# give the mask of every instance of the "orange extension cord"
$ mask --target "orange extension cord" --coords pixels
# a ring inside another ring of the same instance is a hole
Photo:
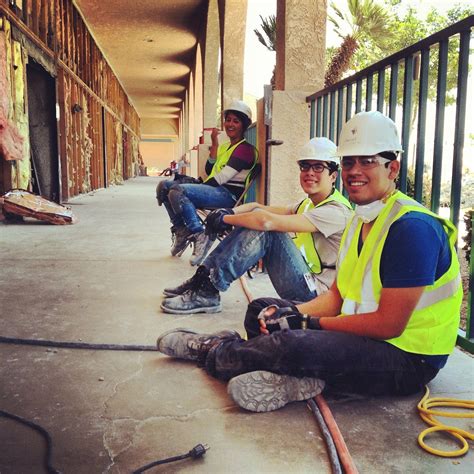
[[[358,471],[353,461],[346,444],[329,407],[321,394],[319,394],[314,398],[327,426],[333,440],[341,464],[344,469],[345,474],[358,474]],[[251,293],[245,275],[239,278],[243,291],[249,303],[254,299]]]

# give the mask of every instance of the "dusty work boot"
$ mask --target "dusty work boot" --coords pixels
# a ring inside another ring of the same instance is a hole
[[[255,412],[266,412],[275,410],[281,408],[290,402],[306,400],[313,397],[322,392],[326,383],[322,379],[306,377],[301,378],[285,375],[281,375],[266,371],[261,370],[247,373],[237,376],[231,379],[228,385],[228,393],[237,405],[247,410]]]
[[[157,340],[157,348],[159,352],[172,357],[189,360],[203,361],[211,348],[226,340],[237,339],[241,338],[238,332],[231,330],[224,330],[211,334],[199,334],[193,330],[181,328],[177,328],[166,332],[160,335]]]
[[[164,299],[160,306],[164,313],[179,314],[210,313],[217,313],[222,311],[222,307],[219,292],[214,289],[214,292],[208,291],[201,289],[197,289],[193,290],[187,290],[181,295]]]
[[[191,235],[190,231],[184,226],[177,227],[173,226],[171,229],[172,244],[171,251],[171,255],[180,257],[182,254],[190,244],[192,242],[188,239]]]
[[[209,270],[203,266],[199,266],[197,270],[193,276],[187,280],[186,280],[180,285],[176,287],[165,288],[162,293],[167,297],[173,297],[181,295],[187,291],[198,288],[202,279],[209,277]]]
[[[216,313],[222,311],[219,291],[214,286],[210,280],[209,276],[209,272],[204,266],[196,277],[196,280],[192,283],[191,288],[186,290],[180,295],[164,299],[160,307],[165,313],[180,314],[189,314],[205,312],[208,313]],[[170,290],[177,290],[175,288]]]
[[[195,234],[190,238],[194,241],[193,249],[193,253],[190,260],[190,264],[193,266],[199,265],[203,262],[212,246],[213,242],[207,234],[203,230],[202,232]]]

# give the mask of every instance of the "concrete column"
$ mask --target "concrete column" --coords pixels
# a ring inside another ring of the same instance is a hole
[[[194,87],[194,101],[195,121],[194,125],[195,129],[195,135],[196,145],[199,141],[199,139],[202,135],[203,131],[203,78],[202,61],[201,48],[198,42],[196,54],[196,59]]]
[[[202,130],[203,140],[203,144],[198,144],[197,155],[197,163],[196,176],[206,177],[204,167],[209,156],[210,136],[209,129],[220,125],[218,118],[219,86],[219,56],[221,31],[220,27],[218,1],[216,0],[209,0],[205,42],[203,54],[203,122],[202,122],[204,130]]]
[[[310,111],[305,99],[309,95],[322,88],[324,80],[327,1],[323,0],[277,0],[277,41],[275,87],[272,100],[271,138],[284,141],[283,145],[269,149],[268,190],[269,203],[277,205],[290,203],[303,196],[299,184],[299,174],[295,162],[300,149],[310,137]]]
[[[197,142],[195,122],[196,120],[195,99],[194,88],[194,76],[192,71],[189,78],[188,97],[188,133],[188,150],[195,146]]]
[[[216,126],[217,114],[217,108],[219,88],[219,66],[218,62],[219,58],[220,38],[219,13],[218,11],[217,0],[210,0],[209,2],[204,55],[203,86],[203,124],[204,128],[211,128]]]
[[[221,2],[220,5],[225,5],[224,12],[220,11],[221,19],[223,13],[223,30],[221,33],[222,42],[223,46],[222,51],[222,107],[224,108],[234,99],[243,99],[243,74],[246,24],[247,8],[247,0],[226,0],[225,2]]]

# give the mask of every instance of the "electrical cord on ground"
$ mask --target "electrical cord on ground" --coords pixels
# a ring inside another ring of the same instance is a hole
[[[342,469],[341,464],[339,460],[338,454],[332,437],[327,425],[314,399],[310,399],[306,402],[309,408],[315,417],[318,423],[321,432],[325,440],[328,451],[331,466],[332,474],[342,474]]]
[[[358,474],[358,471],[343,438],[343,437],[335,420],[330,409],[322,395],[318,394],[315,398],[316,402],[327,425],[330,431],[339,456],[339,458],[345,474]]]
[[[52,462],[52,440],[50,435],[47,430],[38,424],[14,414],[7,412],[3,410],[0,410],[0,416],[10,419],[23,424],[39,432],[46,442],[46,453],[44,459],[44,466],[49,474],[60,474],[60,471],[53,467]]]
[[[246,277],[242,275],[239,279],[242,289],[247,299],[248,303],[249,303],[254,299],[250,291],[247,281]]]
[[[201,458],[206,452],[210,447],[206,444],[198,444],[187,453],[180,455],[155,461],[143,466],[138,469],[133,471],[132,474],[140,474],[153,467],[160,465],[190,458],[195,459]]]
[[[68,348],[77,349],[100,350],[123,351],[157,351],[156,346],[142,345],[107,344],[103,343],[67,342],[69,341],[57,341],[38,339],[29,339],[15,338],[0,336],[0,343],[20,345],[43,346],[47,347]]]
[[[431,407],[438,407],[440,406],[461,408],[474,410],[474,400],[463,400],[441,397],[428,398],[430,393],[428,387],[424,387],[426,388],[425,394],[417,406],[420,416],[427,424],[432,426],[423,430],[418,437],[418,443],[423,449],[432,454],[443,457],[458,457],[463,455],[468,451],[469,447],[468,440],[474,440],[474,433],[452,426],[445,425],[437,420],[435,416],[455,418],[474,418],[474,413],[449,412],[437,410],[432,410]],[[450,451],[446,451],[430,447],[424,442],[424,438],[429,434],[436,431],[441,431],[450,435],[460,442],[461,448],[457,450]]]
[[[326,439],[326,444],[330,452],[329,454],[334,472],[342,472],[336,470],[336,461],[333,462],[333,457],[330,446],[335,446],[337,453],[336,458],[338,455],[337,463],[339,463],[339,469],[343,468],[345,474],[358,474],[358,471],[354,463],[340,431],[329,408],[322,395],[320,394],[315,397],[316,404],[313,400],[308,400],[308,406],[317,419],[324,436],[327,430],[329,433],[329,438]],[[249,303],[254,299],[249,288],[247,280],[244,275],[239,278],[242,289]],[[319,422],[322,415],[322,423]],[[316,407],[316,411],[312,408]]]
[[[48,347],[95,350],[132,351],[157,351],[156,346],[94,343],[59,341],[39,339],[29,339],[0,336],[0,343]],[[325,415],[333,420],[329,427],[323,413],[330,411],[320,394],[316,398],[319,408],[313,400],[308,400],[308,405],[317,419],[329,450],[330,459],[334,474],[342,473],[341,464],[337,455],[341,456],[341,447],[334,443],[334,438],[336,434],[340,446],[342,437],[332,416]],[[52,442],[49,433],[40,426],[30,421],[4,411],[0,410],[0,416],[4,416],[23,423],[37,430],[45,437],[47,444],[47,451],[45,465],[49,474],[56,474],[60,473],[51,464]],[[132,474],[138,474],[158,465],[185,459],[190,457],[194,459],[202,457],[210,446],[199,444],[187,453],[182,455],[155,461],[136,470]],[[346,449],[342,451],[342,457],[345,462],[344,466],[346,474],[358,473],[356,469],[350,470],[352,461],[342,439],[342,445]],[[249,303],[253,300],[246,279],[242,275],[240,283]],[[321,404],[325,405],[325,409],[320,411]]]

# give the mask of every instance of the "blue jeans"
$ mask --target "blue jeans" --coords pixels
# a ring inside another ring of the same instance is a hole
[[[184,225],[181,218],[175,215],[169,202],[168,197],[168,193],[171,188],[176,182],[172,179],[160,182],[159,187],[162,193],[162,203],[167,211],[171,222],[173,226],[178,227]],[[160,201],[158,197],[158,192],[157,194],[158,203],[160,204]]]
[[[334,331],[316,330],[284,330],[275,332],[269,335],[259,335],[255,337],[255,328],[258,324],[257,316],[261,309],[271,304],[290,305],[288,301],[271,298],[261,298],[251,302],[246,316],[245,325],[250,337],[248,341],[240,339],[224,341],[209,352],[206,362],[206,369],[210,375],[222,380],[227,380],[243,373],[260,370],[299,377],[316,377],[325,380],[329,390],[357,393],[368,395],[407,395],[421,391],[426,383],[433,379],[439,371],[423,361],[423,356],[406,352],[384,341]]]
[[[236,200],[232,193],[223,186],[215,187],[203,184],[176,184],[171,181],[168,197],[168,202],[163,202],[167,210],[173,225],[177,226],[181,226],[185,225],[191,233],[196,233],[204,230],[202,223],[195,209],[206,209],[231,208],[235,205]]]
[[[255,265],[262,258],[271,281],[276,291],[280,297],[300,302],[307,301],[317,296],[316,291],[308,288],[304,275],[310,271],[303,257],[292,241],[288,234],[279,232],[268,232],[251,230],[244,228],[235,228],[209,255],[202,264],[209,269],[211,282],[220,291],[227,290],[230,284]]]

